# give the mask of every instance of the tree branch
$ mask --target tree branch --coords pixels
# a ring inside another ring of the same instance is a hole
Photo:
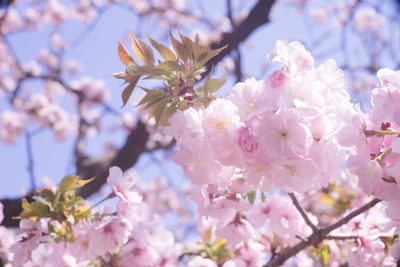
[[[355,217],[366,211],[374,206],[382,200],[374,199],[369,202],[361,207],[351,212],[347,215],[341,219],[334,223],[324,228],[318,230],[312,234],[304,241],[302,241],[291,247],[285,250],[280,254],[276,257],[270,260],[264,267],[274,267],[282,265],[285,261],[298,253],[304,249],[309,246],[316,245],[318,244],[326,238],[330,232],[336,229],[345,224]]]
[[[210,60],[207,64],[207,70],[211,70],[211,66],[215,65],[222,60],[225,56],[230,54],[232,50],[234,50],[238,47],[240,43],[247,39],[257,28],[265,24],[270,21],[269,16],[272,7],[276,0],[259,0],[250,12],[248,16],[239,24],[235,26],[232,32],[223,34],[223,38],[219,42],[213,43],[209,46],[213,49],[219,48],[228,45],[228,47],[220,52],[217,56]],[[209,73],[207,72],[203,74],[203,77]]]
[[[131,131],[124,144],[119,150],[104,156],[97,160],[90,159],[84,160],[77,170],[78,173],[82,178],[87,179],[96,176],[96,178],[91,182],[89,186],[84,187],[79,190],[78,194],[86,198],[99,190],[106,181],[109,174],[109,166],[119,166],[124,172],[135,164],[142,153],[146,151],[146,144],[150,136],[144,123],[139,122],[136,128]]]
[[[25,136],[26,148],[27,157],[28,163],[27,167],[30,179],[31,189],[32,192],[36,190],[36,179],[34,171],[34,158],[32,148],[32,142],[31,137],[32,137],[30,132],[27,132]]]
[[[302,207],[295,196],[294,193],[289,193],[289,195],[291,199],[293,204],[299,212],[308,226],[315,232],[318,230],[318,227],[313,224],[303,208]]]

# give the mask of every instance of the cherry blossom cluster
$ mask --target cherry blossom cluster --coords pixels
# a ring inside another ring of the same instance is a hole
[[[315,68],[313,56],[299,43],[278,41],[274,52],[268,56],[281,65],[282,69],[275,71],[265,80],[248,79],[243,83],[237,83],[227,97],[215,99],[205,108],[190,108],[184,111],[179,110],[169,119],[170,125],[164,130],[175,137],[179,150],[173,154],[173,160],[180,165],[195,186],[191,197],[199,206],[199,216],[212,220],[212,230],[214,234],[227,240],[232,247],[247,246],[249,240],[270,240],[269,247],[277,240],[273,251],[278,251],[288,245],[296,243],[299,236],[309,236],[312,232],[288,198],[278,195],[264,194],[275,188],[279,188],[289,193],[308,193],[316,197],[322,189],[336,184],[340,187],[348,186],[357,192],[361,189],[365,193],[359,193],[358,202],[354,206],[354,194],[350,190],[338,199],[349,199],[342,212],[351,206],[356,207],[366,203],[370,194],[388,202],[364,216],[362,223],[353,222],[337,232],[354,235],[349,261],[359,264],[363,263],[373,266],[383,260],[390,266],[396,260],[383,251],[388,243],[381,238],[396,235],[398,215],[398,184],[395,178],[399,175],[397,150],[399,117],[397,104],[400,86],[400,73],[385,69],[378,72],[382,86],[373,91],[372,106],[367,115],[363,113],[358,106],[351,103],[346,88],[343,71],[338,68],[333,60],[329,60]],[[317,217],[307,214],[313,224],[326,223],[340,214],[318,221]],[[262,234],[266,222],[273,235]],[[333,257],[330,262],[340,262],[341,257],[339,251],[337,261]],[[373,221],[376,216],[382,217],[382,221]],[[338,244],[338,251],[345,248],[343,244]],[[382,213],[382,207],[387,206],[386,213]],[[331,199],[335,204],[339,200]],[[270,251],[266,255],[273,256]],[[392,255],[397,259],[400,255]]]
[[[22,219],[18,230],[13,231],[4,227],[0,227],[2,243],[0,257],[5,266],[90,266],[96,264],[109,262],[121,266],[128,266],[132,264],[136,266],[176,266],[179,251],[173,233],[165,229],[161,220],[157,215],[151,211],[151,206],[142,201],[142,197],[137,191],[136,181],[138,177],[134,172],[124,173],[117,167],[111,167],[107,181],[112,190],[111,194],[104,199],[118,197],[117,211],[113,213],[109,206],[104,206],[99,209],[87,205],[92,214],[86,219],[74,224],[68,233],[61,233],[65,222],[44,218],[37,220],[33,217]],[[66,234],[68,238],[60,240],[54,237],[59,236]],[[2,218],[2,204],[1,207],[1,220]],[[173,195],[170,190],[169,195]]]
[[[269,56],[283,65],[283,69],[276,71],[265,80],[250,79],[236,85],[227,97],[216,99],[204,110],[191,108],[183,112],[179,111],[170,119],[171,126],[168,130],[173,134],[180,149],[173,156],[174,161],[183,167],[185,173],[193,183],[200,186],[207,185],[209,191],[206,195],[220,196],[223,192],[218,192],[217,188],[225,188],[227,194],[241,192],[259,191],[266,192],[279,186],[288,192],[296,191],[302,193],[317,185],[327,186],[329,180],[340,177],[340,166],[346,158],[346,149],[338,144],[344,136],[338,134],[348,123],[345,119],[355,112],[346,91],[342,70],[338,69],[333,61],[328,61],[316,68],[313,59],[300,43],[295,42],[289,43],[279,41],[275,52]]]

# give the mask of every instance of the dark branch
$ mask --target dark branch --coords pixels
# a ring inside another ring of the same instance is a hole
[[[289,195],[291,199],[293,204],[299,212],[305,221],[308,226],[315,232],[318,230],[318,227],[313,224],[308,216],[298,201],[294,194],[295,193],[289,193]]]
[[[304,249],[309,246],[316,245],[323,241],[328,235],[332,231],[336,229],[345,224],[355,217],[366,211],[374,206],[382,200],[374,199],[369,202],[363,206],[349,213],[349,214],[338,221],[324,228],[319,229],[308,237],[307,240],[298,243],[292,247],[287,249],[264,265],[264,267],[274,267],[282,265],[285,261],[294,256],[298,253]]]
[[[215,57],[207,63],[207,69],[210,70],[211,66],[215,65],[222,60],[225,56],[230,54],[234,50],[255,31],[259,27],[265,24],[270,21],[269,16],[272,7],[276,0],[259,0],[250,12],[249,14],[240,24],[236,25],[232,32],[223,34],[223,38],[218,42],[211,44],[211,48],[214,49],[222,47],[228,44],[228,47]]]
[[[94,159],[88,159],[83,161],[83,164],[79,164],[78,174],[83,178],[90,178],[96,175],[96,178],[90,184],[90,186],[83,187],[78,193],[85,198],[88,197],[99,190],[106,182],[109,172],[109,166],[119,166],[124,172],[135,164],[142,153],[146,151],[146,144],[150,136],[144,123],[139,122],[136,128],[132,130],[126,140],[125,144],[117,151],[92,162]]]

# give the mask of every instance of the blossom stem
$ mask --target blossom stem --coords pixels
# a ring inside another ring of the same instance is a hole
[[[89,208],[89,210],[90,210],[104,202],[109,199],[111,199],[115,197],[116,196],[115,193],[111,192],[113,193],[111,193],[101,200]]]
[[[400,135],[400,132],[396,131],[383,131],[385,130],[380,131],[368,130],[366,131],[365,132],[366,136],[369,137],[377,135]]]
[[[391,147],[388,148],[384,151],[377,157],[375,159],[380,162],[382,161],[385,156],[389,151],[390,149],[391,151]]]

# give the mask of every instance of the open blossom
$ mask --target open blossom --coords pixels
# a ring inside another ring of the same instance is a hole
[[[20,221],[21,234],[16,238],[19,241],[24,240],[24,236],[27,240],[23,242],[17,242],[10,247],[10,251],[14,254],[13,261],[13,266],[23,266],[30,259],[32,251],[39,246],[40,239],[42,234],[42,228],[41,223],[45,222],[34,222],[29,219],[24,219]]]
[[[269,117],[265,117],[265,118],[261,125],[263,134],[260,138],[260,146],[268,153],[270,157],[277,158],[296,158],[307,155],[307,149],[310,145],[311,140],[311,136],[308,129],[300,122],[300,117],[296,110],[283,111],[273,114]]]
[[[54,103],[50,103],[39,110],[36,117],[39,125],[51,127],[54,131],[55,136],[57,140],[64,140],[67,136],[71,129],[71,120],[67,112],[58,105]]]
[[[380,14],[376,12],[375,8],[371,7],[363,7],[358,9],[354,15],[354,19],[355,25],[358,30],[362,32],[367,31],[378,31],[384,23],[385,22],[385,18]]]
[[[396,243],[392,245],[389,252],[392,257],[396,259],[400,259],[400,242],[396,242]]]
[[[129,203],[137,203],[141,201],[141,196],[136,192],[132,190],[136,182],[137,177],[132,172],[127,175],[123,175],[121,168],[114,166],[109,169],[109,175],[107,178],[107,182],[110,186],[113,192],[119,197],[125,201]]]
[[[80,79],[81,80],[76,80],[71,83],[71,87],[75,90],[79,91],[83,93],[85,97],[85,101],[90,105],[91,105],[104,102],[108,99],[109,95],[109,92],[104,81],[100,80],[96,80],[90,77],[85,76]]]
[[[89,247],[92,251],[96,251],[100,255],[106,252],[112,253],[116,248],[120,247],[128,241],[129,232],[126,226],[121,223],[118,219],[106,219],[99,223],[98,225],[94,226],[92,230],[89,235]]]
[[[7,110],[1,114],[0,121],[0,138],[6,143],[13,143],[15,142],[17,137],[22,134],[25,130],[28,119],[27,115],[23,113],[9,111]]]
[[[314,60],[310,52],[305,49],[304,45],[298,42],[276,41],[276,50],[269,55],[269,59],[282,63],[285,69],[291,74],[295,74],[299,71],[304,72],[302,71],[307,71],[311,70],[314,65]]]
[[[271,230],[281,238],[287,242],[292,242],[296,241],[296,235],[301,236],[306,235],[311,231],[305,224],[296,208],[292,205],[290,199],[286,196],[275,194],[268,197],[267,198],[264,203],[256,203],[247,215],[248,220],[253,226],[258,228],[267,223]]]
[[[267,111],[272,111],[277,109],[277,103],[276,103],[278,95],[274,87],[283,84],[281,81],[285,82],[284,81],[284,74],[277,76],[281,77],[274,79],[273,85],[264,80],[257,80],[254,78],[246,79],[246,81],[237,84],[233,87],[231,92],[227,98],[234,103],[237,107],[241,122],[242,121],[246,121],[257,115],[259,115]]]
[[[242,242],[244,242],[253,237],[255,233],[254,234],[254,229],[252,225],[246,220],[242,218],[238,215],[236,215],[234,219],[230,222],[227,224],[223,226],[218,228],[215,233],[218,236],[225,238],[233,247],[237,245]]]
[[[257,137],[253,135],[253,128],[251,124],[246,123],[246,124],[240,127],[239,132],[239,145],[242,150],[246,152],[251,153],[255,152],[258,148],[259,144],[259,141]]]
[[[227,153],[224,151],[229,151],[233,144],[237,140],[239,124],[239,117],[237,113],[237,108],[231,101],[222,99],[217,99],[211,103],[209,107],[205,110],[203,118],[203,126],[205,129],[205,133],[212,144],[215,148],[217,153]]]
[[[201,256],[197,256],[188,262],[187,267],[217,267],[217,265],[213,260],[205,258],[199,257]]]
[[[369,111],[368,114],[372,122],[379,125],[382,122],[397,123],[395,124],[400,125],[400,108],[398,104],[400,100],[400,72],[398,71],[396,72],[389,69],[380,69],[377,74],[379,79],[381,83],[381,87],[377,88],[372,91],[371,101],[372,107]]]
[[[355,174],[359,177],[358,183],[361,189],[368,195],[373,194],[379,182],[382,178],[383,172],[381,164],[376,160],[371,160],[367,158],[358,158],[354,160],[350,159],[347,165],[353,174]]]

